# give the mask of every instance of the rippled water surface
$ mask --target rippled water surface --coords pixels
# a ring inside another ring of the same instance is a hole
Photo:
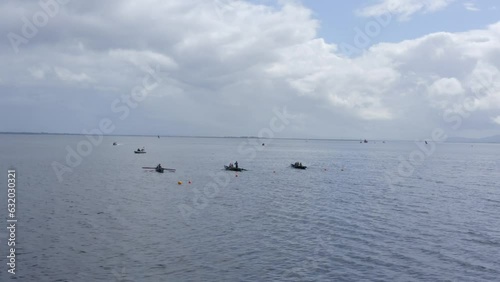
[[[75,148],[82,136],[0,135],[1,177],[0,209],[4,219],[6,212],[6,171],[13,166],[17,171],[17,281],[423,281],[500,281],[500,144],[439,144],[430,156],[418,154],[418,146],[412,142],[360,143],[343,141],[287,140],[267,140],[263,147],[258,140],[199,138],[107,137],[78,166],[63,174],[63,181],[59,182],[52,166],[54,161],[66,165],[66,145]],[[13,278],[6,273],[6,228],[0,228],[0,270],[2,282]],[[140,169],[158,164],[177,169],[175,173],[161,174]],[[401,166],[398,157],[410,157],[425,156],[422,165]],[[235,161],[248,170],[240,173],[222,171],[223,165]],[[307,171],[292,169],[289,164],[298,160],[308,167]],[[132,150],[146,146],[147,154],[137,155]]]

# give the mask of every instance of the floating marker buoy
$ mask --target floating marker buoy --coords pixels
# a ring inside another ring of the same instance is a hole
[[[238,174],[236,174],[235,177],[238,177]]]
[[[188,180],[188,184],[191,184],[193,182],[189,181]]]
[[[182,181],[178,181],[178,185],[182,185]]]
[[[276,173],[276,171],[273,171],[273,173]]]

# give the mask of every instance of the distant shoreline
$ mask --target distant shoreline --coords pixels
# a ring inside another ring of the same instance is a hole
[[[130,134],[114,134],[108,135],[104,134],[103,136],[110,137],[158,137],[158,136],[166,138],[203,138],[226,139],[250,139],[273,140],[271,139],[290,140],[333,141],[341,141],[358,142],[365,139],[341,138],[303,138],[281,137],[270,138],[266,137],[246,136],[194,136],[172,135],[152,135]],[[455,137],[451,137],[446,140],[445,143],[457,143],[470,144],[474,143],[495,144],[500,144],[500,135],[490,137],[474,139],[470,138]],[[56,135],[84,136],[86,134],[76,133],[59,133],[37,132],[0,132],[0,135]],[[368,143],[380,142],[380,143],[389,141],[394,142],[415,142],[415,140],[393,139],[370,139]]]
[[[313,140],[336,141],[354,141],[358,142],[362,139],[338,139],[316,138],[291,138],[277,137],[273,138],[252,136],[194,136],[172,135],[152,135],[130,134],[103,134],[103,136],[111,137],[115,136],[120,137],[152,137],[177,138],[215,138],[240,139],[265,139],[269,140],[276,139],[302,140]],[[58,133],[36,132],[0,132],[0,135],[66,135],[83,136],[86,134],[76,133]],[[378,142],[378,140],[372,140]],[[379,141],[381,142],[384,140]]]

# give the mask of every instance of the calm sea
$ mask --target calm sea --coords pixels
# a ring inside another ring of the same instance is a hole
[[[419,148],[412,142],[371,142],[367,144],[343,141],[291,140],[266,140],[263,147],[258,140],[214,138],[107,137],[74,167],[64,173],[60,182],[52,166],[54,161],[66,166],[66,145],[75,148],[83,136],[21,135],[0,135],[1,177],[0,206],[3,223],[0,229],[0,267],[1,281],[15,280],[7,272],[7,169],[15,167],[17,180],[16,281],[494,281],[500,281],[500,144],[438,144],[431,156],[425,156],[422,164],[399,170],[405,175],[391,183],[385,175],[398,175],[399,157],[407,158]],[[248,172],[224,172],[223,165],[236,161]],[[159,164],[177,170],[161,174],[141,169]],[[291,169],[290,163],[298,161],[309,167],[305,170]],[[144,146],[148,153],[139,155],[132,151]]]

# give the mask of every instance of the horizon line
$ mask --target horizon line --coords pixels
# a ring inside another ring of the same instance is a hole
[[[363,138],[311,138],[287,137],[275,137],[271,138],[267,137],[249,136],[214,136],[192,135],[164,135],[142,134],[102,134],[102,136],[112,137],[112,136],[135,137],[156,137],[179,138],[214,138],[253,139],[261,139],[270,140],[274,139],[291,140],[306,140],[329,141],[356,141],[370,140]],[[0,134],[2,135],[6,135],[10,134],[15,135],[67,135],[84,136],[89,134],[77,133],[65,133],[43,132],[15,132],[1,131]],[[457,137],[450,137],[447,139],[459,139],[455,141],[447,140],[443,142],[456,143],[475,143],[472,141],[479,141],[482,139],[488,138],[490,137],[479,138]],[[369,139],[372,141],[377,141],[381,142],[390,141],[413,141],[415,142],[419,140],[401,139]],[[479,142],[482,143],[500,143],[498,142]]]

